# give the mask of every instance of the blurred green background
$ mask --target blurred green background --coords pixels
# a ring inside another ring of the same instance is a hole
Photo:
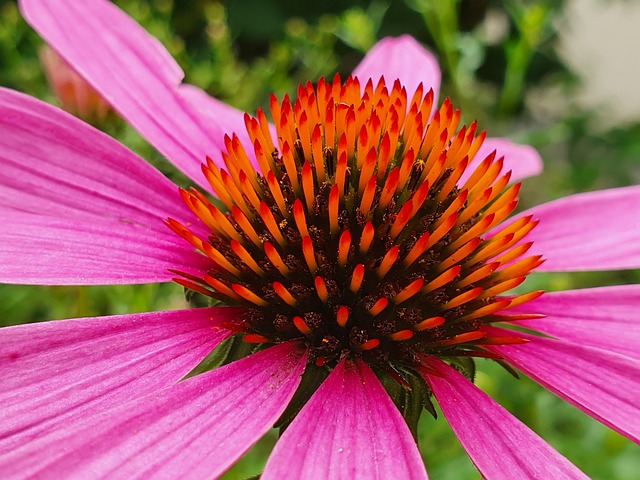
[[[632,27],[640,22],[640,3],[631,1],[597,1],[387,0],[302,2],[293,0],[253,0],[225,2],[206,0],[115,1],[167,47],[186,72],[186,79],[228,103],[250,112],[266,104],[269,92],[293,93],[298,83],[316,80],[320,75],[348,74],[377,39],[408,32],[437,54],[443,71],[442,99],[447,94],[461,110],[467,123],[475,118],[493,136],[504,136],[535,146],[545,159],[545,173],[524,183],[520,209],[576,192],[634,184],[640,179],[640,103],[638,62],[632,49],[640,40]],[[640,451],[637,446],[577,411],[525,378],[517,381],[498,368],[481,362],[477,384],[595,479],[636,479],[640,470]],[[185,306],[182,289],[175,285],[95,287],[41,287],[0,285],[0,324],[10,325],[54,319],[176,308]],[[0,85],[17,89],[55,104],[56,100],[48,86],[37,54],[42,42],[21,19],[14,0],[0,0]],[[436,421],[426,414],[421,421],[420,444],[431,478],[436,480],[480,478],[442,418]],[[533,275],[523,288],[552,290],[639,282],[639,271]],[[150,161],[180,184],[185,180],[122,121],[112,115],[97,125]],[[272,434],[261,441],[225,478],[246,478],[259,472],[276,438]]]

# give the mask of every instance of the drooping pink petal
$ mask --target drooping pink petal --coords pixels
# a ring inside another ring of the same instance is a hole
[[[485,139],[482,145],[468,166],[458,183],[461,185],[468,179],[479,164],[489,155],[495,150],[496,152],[496,158],[504,157],[504,162],[502,172],[512,171],[510,181],[515,182],[531,176],[539,175],[543,169],[543,162],[538,152],[532,146],[514,143],[507,139],[503,138],[492,138],[490,137]]]
[[[434,358],[428,364],[442,376],[424,375],[428,382],[444,415],[458,439],[484,478],[493,480],[521,478],[560,479],[587,479],[584,474],[530,429],[450,366]]]
[[[235,108],[209,95],[198,87],[188,84],[181,84],[178,89],[180,95],[190,103],[194,109],[199,110],[203,116],[219,123],[224,133],[232,137],[234,133],[237,135],[247,154],[254,164],[254,166],[257,166],[250,138],[246,130],[244,119],[245,112]]]
[[[221,326],[224,321],[231,321],[242,315],[242,310],[237,308],[208,308],[56,321],[0,328],[0,364],[3,373],[0,378],[0,452],[5,452],[36,439],[45,433],[65,425],[74,419],[90,416],[177,382],[203,359],[219,342],[232,333]]]
[[[542,254],[546,260],[537,270],[542,271],[573,271],[640,268],[640,187],[632,186],[591,192],[573,195],[534,207],[516,216],[514,220],[530,214],[541,221],[522,241],[534,241],[528,255]]]
[[[59,430],[51,432],[1,457],[0,468],[6,478],[36,476],[86,478],[178,478],[192,479],[213,478],[219,476],[271,427],[284,410],[298,385],[306,360],[293,344],[281,344],[215,370],[191,378],[92,417],[80,419]]]
[[[566,341],[539,337],[518,332],[518,336],[529,340],[527,344],[494,346],[488,348],[502,355],[511,364],[552,392],[607,426],[637,443],[640,442],[640,405],[637,401],[640,397],[640,362],[629,357]],[[513,333],[503,329],[493,328],[497,335],[505,335]]]
[[[218,122],[225,133],[231,137],[236,133],[248,157],[257,170],[258,166],[252,142],[247,132],[244,120],[245,113],[209,95],[201,89],[192,85],[184,84],[179,87],[180,94],[194,106],[192,107],[199,109],[206,117]],[[274,125],[270,123],[269,126],[273,140],[277,145],[277,133]]]
[[[624,285],[547,293],[532,301],[509,310],[509,313],[533,313],[546,315],[547,318],[519,321],[520,325],[555,337],[625,355],[640,360],[640,320],[637,312],[640,307],[640,285]]]
[[[181,200],[176,186],[145,161],[106,135],[60,110],[26,95],[0,87],[0,172],[0,211],[21,211],[61,218],[91,218],[95,221],[110,218],[126,223],[143,225],[148,229],[166,234],[169,230],[161,221],[169,216],[183,222],[190,220],[194,217]]]
[[[86,219],[60,219],[28,213],[13,212],[0,214],[0,223],[3,228],[0,243],[0,283],[56,285],[87,285],[149,283],[170,281],[175,275],[167,270],[174,269],[196,275],[202,275],[213,265],[206,257],[195,252],[187,242],[168,230],[164,234],[148,228],[144,225],[131,224],[125,220],[111,219],[86,221]]]
[[[23,16],[44,39],[126,120],[146,139],[189,177],[204,188],[208,188],[199,168],[207,154],[217,159],[223,138],[220,125],[204,117],[177,93],[177,88],[183,77],[183,72],[158,41],[145,32],[140,26],[107,0],[78,1],[72,0],[21,0],[20,5]]]
[[[434,56],[409,35],[403,35],[398,37],[387,37],[379,41],[370,49],[361,62],[353,71],[353,75],[358,77],[362,86],[366,85],[368,80],[372,79],[374,86],[383,75],[387,85],[390,89],[397,78],[406,89],[410,99],[420,83],[422,82],[425,94],[429,89],[433,89],[436,100],[438,97],[441,78],[441,72],[437,61]]]
[[[285,431],[270,456],[261,478],[265,480],[289,478],[314,480],[327,479],[426,479],[426,472],[417,447],[404,420],[373,372],[361,361],[352,362],[343,359],[324,382]]]

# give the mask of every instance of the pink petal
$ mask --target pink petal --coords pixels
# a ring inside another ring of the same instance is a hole
[[[640,397],[640,362],[631,358],[599,349],[564,341],[545,338],[520,333],[517,335],[529,340],[528,344],[489,347],[494,351],[505,357],[506,361],[514,366],[549,390],[610,428],[629,438],[636,443],[640,443],[640,405],[637,401]],[[509,330],[493,329],[497,334],[506,335]]]
[[[80,419],[57,431],[52,432],[0,458],[0,469],[5,475],[18,477],[45,476],[52,478],[179,478],[191,479],[212,478],[219,476],[271,427],[284,410],[296,389],[306,361],[292,345],[282,344],[265,350],[223,367],[191,378],[95,416]]]
[[[232,333],[219,326],[222,322],[232,320],[242,314],[241,310],[233,308],[209,308],[175,311],[77,319],[16,326],[0,329],[0,363],[3,373],[0,377],[0,407],[3,413],[0,419],[0,451],[9,451],[19,445],[35,440],[47,432],[65,425],[73,419],[93,415],[176,382],[192,369],[223,339]]]
[[[381,40],[372,47],[358,66],[353,70],[353,75],[358,77],[363,87],[370,78],[375,85],[382,75],[389,89],[398,78],[407,91],[409,98],[413,95],[419,84],[423,84],[425,94],[432,87],[437,100],[439,92],[441,75],[437,60],[430,52],[425,49],[410,35],[403,35],[399,37],[387,37]]]
[[[207,154],[217,158],[223,140],[222,131],[217,122],[207,121],[177,93],[177,87],[183,77],[183,72],[158,41],[145,32],[141,27],[116,7],[106,0],[77,1],[73,0],[21,0],[20,5],[24,17],[43,38],[126,120],[145,138],[189,177],[208,189],[199,167]]]
[[[25,211],[59,218],[74,217],[100,219],[109,218],[132,224],[140,224],[164,234],[169,231],[161,220],[169,216],[183,222],[194,218],[180,198],[177,187],[146,162],[108,136],[60,110],[33,98],[11,90],[0,88],[0,168],[3,174],[0,178],[0,205],[3,210]]]
[[[439,372],[442,376],[429,375],[425,376],[446,418],[455,434],[484,478],[495,480],[502,479],[509,480],[517,478],[564,479],[589,478],[530,429],[470,382],[453,368],[436,359],[432,359],[428,365]]]
[[[261,478],[265,480],[289,478],[294,479],[427,479],[423,463],[416,445],[403,418],[372,371],[359,360],[355,363],[343,359],[324,382],[285,431],[270,456]]]
[[[3,132],[0,142],[0,167],[4,175],[0,177],[1,222],[4,230],[0,242],[0,281],[12,283],[57,284],[142,283],[171,280],[169,267],[194,273],[204,272],[208,263],[183,240],[169,230],[161,220],[169,216],[185,222],[193,218],[179,197],[176,187],[148,164],[107,136],[59,110],[22,94],[0,88],[0,126]],[[196,232],[202,227],[194,223]]]
[[[178,89],[181,96],[186,100],[205,117],[219,123],[224,133],[232,137],[234,133],[238,136],[247,154],[251,156],[255,166],[257,166],[253,153],[252,142],[246,130],[244,119],[245,112],[235,108],[209,95],[198,87],[187,84],[181,84]]]
[[[126,219],[77,219],[73,218],[61,219],[27,213],[0,213],[0,220],[3,230],[0,242],[0,282],[22,284],[67,285],[83,285],[145,283],[170,281],[175,275],[167,270],[171,268],[197,275],[203,275],[212,264],[202,255],[197,254],[184,240],[168,230],[164,234],[142,225],[128,223]]]
[[[640,266],[640,186],[632,186],[572,195],[530,209],[515,217],[514,220],[528,214],[540,219],[540,223],[523,240],[535,242],[527,254],[542,254],[547,261],[537,268],[538,271],[569,271],[623,269],[636,268]]]
[[[201,111],[203,115],[215,122],[221,124],[224,133],[232,137],[235,133],[240,141],[248,157],[257,170],[258,166],[253,147],[253,142],[251,141],[244,122],[245,113],[209,95],[201,89],[192,85],[184,84],[179,87],[180,94],[196,108]],[[273,124],[269,124],[271,132],[272,139],[277,140],[277,133]]]
[[[625,355],[640,360],[640,322],[637,311],[640,307],[640,285],[625,285],[548,293],[537,299],[510,310],[509,313],[528,313],[545,314],[546,318],[517,322],[522,326],[559,338]]]
[[[468,179],[479,164],[489,155],[495,150],[496,152],[496,158],[504,157],[504,162],[502,172],[512,171],[510,179],[512,183],[532,176],[539,175],[543,169],[543,165],[542,160],[538,152],[532,147],[528,145],[516,144],[505,138],[486,138],[478,151],[472,160],[458,183],[461,185]]]

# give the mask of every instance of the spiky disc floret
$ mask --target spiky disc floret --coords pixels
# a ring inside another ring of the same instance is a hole
[[[337,76],[331,84],[320,79],[315,89],[311,84],[299,87],[296,101],[271,99],[270,111],[277,130],[277,147],[273,142],[265,114],[259,110],[256,117],[244,117],[260,171],[255,170],[237,136],[225,138],[224,170],[208,159],[202,170],[226,210],[219,209],[196,190],[180,190],[185,203],[212,232],[207,239],[198,238],[186,227],[169,218],[168,225],[212,261],[212,269],[203,279],[182,275],[174,280],[186,287],[225,302],[248,307],[246,316],[236,327],[248,342],[281,342],[297,338],[304,339],[317,365],[333,362],[343,354],[356,355],[369,362],[414,365],[425,354],[448,356],[488,356],[482,345],[519,342],[518,337],[495,337],[487,334],[482,326],[506,318],[498,313],[536,297],[538,292],[507,298],[499,295],[520,284],[541,261],[540,256],[521,258],[531,245],[521,241],[537,222],[529,217],[522,218],[494,233],[486,234],[514,211],[520,184],[508,186],[510,172],[502,173],[503,159],[491,153],[471,173],[466,169],[484,139],[484,132],[476,135],[476,123],[458,128],[460,114],[447,99],[431,118],[434,94],[419,88],[408,102],[407,92],[397,80],[389,92],[382,78],[375,87],[370,80],[362,92],[358,79],[350,77],[343,85]]]

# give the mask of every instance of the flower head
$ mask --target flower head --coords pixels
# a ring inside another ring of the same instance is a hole
[[[20,3],[26,19],[125,119],[219,203],[197,189],[181,190],[115,141],[58,110],[16,92],[0,89],[0,143],[2,220],[0,279],[5,282],[51,284],[136,283],[173,280],[227,306],[54,322],[3,329],[0,440],[0,470],[5,477],[64,474],[86,477],[219,476],[276,422],[287,423],[261,478],[426,478],[426,472],[409,427],[385,387],[388,379],[422,401],[433,397],[482,475],[488,478],[584,478],[584,474],[459,373],[469,357],[486,357],[516,368],[609,427],[638,442],[640,432],[638,337],[628,326],[640,299],[636,285],[543,294],[509,294],[531,270],[632,268],[640,265],[638,202],[640,191],[636,186],[578,195],[546,204],[508,219],[516,204],[519,185],[508,183],[539,171],[539,161],[532,149],[478,135],[475,124],[459,127],[459,114],[446,99],[437,109],[438,74],[433,58],[409,37],[382,40],[343,84],[339,79],[300,86],[296,99],[271,100],[272,127],[263,111],[248,117],[188,86],[178,86],[182,74],[170,57],[131,20],[107,1],[29,0]],[[184,379],[222,341],[228,348],[224,366]]]
[[[504,160],[491,153],[470,173],[466,168],[484,140],[484,133],[476,137],[476,124],[458,129],[460,114],[447,100],[431,117],[435,93],[419,87],[410,99],[398,79],[389,90],[383,78],[375,86],[370,79],[362,90],[357,77],[349,77],[343,85],[337,75],[333,82],[300,87],[294,103],[286,96],[281,104],[272,96],[271,112],[276,128],[277,147],[273,142],[265,113],[258,111],[257,118],[244,117],[259,172],[255,171],[239,138],[225,137],[224,168],[219,169],[210,158],[202,169],[214,193],[226,207],[227,215],[196,190],[180,190],[184,201],[211,233],[203,239],[172,218],[167,222],[170,227],[214,263],[214,269],[199,279],[187,273],[175,280],[186,287],[229,304],[244,305],[248,312],[232,328],[245,333],[246,342],[275,343],[301,339],[316,366],[333,365],[346,356],[390,370],[421,365],[423,355],[456,356],[487,356],[481,345],[519,342],[519,338],[488,335],[482,326],[504,318],[491,315],[535,298],[541,291],[507,299],[498,295],[519,285],[530,271],[543,262],[539,256],[520,258],[532,245],[519,243],[536,224],[530,215],[483,238],[487,232],[507,218],[516,206],[519,183],[507,188],[511,172],[501,173]]]

